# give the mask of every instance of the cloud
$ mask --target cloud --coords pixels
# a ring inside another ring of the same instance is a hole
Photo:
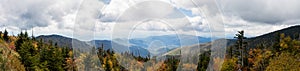
[[[298,23],[299,23],[300,17],[300,10],[299,5],[300,7],[300,1],[298,0],[222,0],[221,3],[223,7],[223,9],[226,14],[238,16],[246,21],[253,22],[269,24],[287,24],[289,23],[286,23],[284,22],[293,21],[293,22],[288,24],[293,24]],[[295,21],[296,20],[298,21]]]
[[[46,27],[53,24],[53,22],[63,24],[64,20],[63,17],[77,10],[76,9],[76,8],[79,3],[79,0],[78,1],[68,0],[63,1],[57,0],[52,1],[38,0],[28,0],[24,1],[12,0],[1,0],[0,3],[0,8],[1,13],[5,13],[1,15],[2,20],[0,20],[1,24],[7,26],[15,26],[20,28],[21,29],[30,29],[34,27]]]
[[[132,27],[142,22],[143,24],[133,31],[143,31],[145,35],[147,32],[144,31],[152,32],[153,33],[155,31],[164,33],[164,31],[176,31],[180,32],[177,34],[191,34],[200,33],[203,35],[202,33],[207,33],[215,31],[219,32],[223,30],[224,32],[224,28],[223,26],[219,26],[217,25],[222,25],[221,19],[220,16],[215,16],[219,13],[213,11],[215,11],[219,9],[214,5],[209,5],[215,1],[206,1],[203,4],[204,1],[196,2],[188,1],[174,0],[150,1],[140,0],[136,0],[124,1],[114,0],[102,10],[102,15],[98,24],[102,24],[101,26],[97,26],[98,31],[99,31],[105,33],[109,33],[109,32],[105,32],[103,31],[111,30],[115,30],[110,32],[114,32],[118,30],[121,30],[117,32],[126,34],[125,30],[129,31],[133,29]],[[209,20],[204,20],[203,16],[204,14],[208,14],[205,16],[208,16]],[[152,20],[159,19],[160,21],[145,22],[145,20]],[[201,3],[201,5],[202,6],[195,6],[194,2],[195,3]],[[210,26],[215,26],[217,27],[208,27]],[[212,21],[217,21],[218,22],[214,22]],[[206,13],[201,13],[204,12]],[[176,30],[171,30],[174,29]]]
[[[283,1],[279,0],[274,1],[272,0],[253,0],[249,1],[243,0],[158,0],[162,2],[147,0],[63,0],[65,1],[55,0],[50,1],[46,0],[28,0],[24,1],[10,0],[0,0],[0,28],[6,28],[14,31],[18,31],[26,29],[29,30],[33,28],[40,31],[35,33],[45,34],[44,32],[54,33],[59,32],[58,34],[66,34],[72,37],[72,33],[76,33],[74,37],[86,39],[91,39],[90,35],[95,33],[96,37],[107,38],[113,34],[115,29],[120,30],[132,30],[132,26],[140,24],[135,31],[143,33],[144,32],[150,32],[144,34],[169,34],[165,32],[172,32],[173,29],[180,33],[187,34],[193,34],[197,33],[203,36],[209,36],[213,33],[218,34],[224,32],[229,35],[233,35],[237,30],[244,30],[251,36],[256,36],[268,32],[280,29],[291,25],[300,24],[300,13],[299,2],[296,0]],[[261,31],[250,31],[259,29]],[[270,29],[266,29],[262,27],[272,28]],[[145,20],[153,20],[148,22]],[[117,28],[116,26],[122,26]]]
[[[85,23],[94,22],[99,18],[99,15],[100,11],[104,4],[109,4],[110,0],[62,0],[64,1],[58,0],[28,0],[24,1],[12,0],[0,0],[0,29],[1,27],[4,31],[4,28],[10,30],[8,31],[17,32],[16,34],[22,30],[30,30],[32,29],[36,31],[37,29],[36,35],[39,35],[47,33],[50,34],[62,34],[70,36],[72,36],[75,27],[77,30],[93,32],[94,30],[89,28],[92,28],[91,25],[85,25],[83,24]],[[87,4],[82,4],[82,2],[84,2]],[[84,26],[78,27],[78,26],[83,25],[84,25]]]
[[[244,30],[245,31],[245,35],[248,37],[253,37],[261,35],[274,31],[285,28],[295,25],[296,24],[269,24],[254,22],[250,22],[243,19],[239,17],[235,16],[222,16],[224,17],[224,21],[226,34],[227,36],[225,37],[229,38],[233,38],[235,34],[238,31]]]

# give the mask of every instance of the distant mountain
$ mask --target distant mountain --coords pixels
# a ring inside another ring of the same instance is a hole
[[[152,55],[159,55],[163,53],[165,53],[176,48],[181,48],[179,47],[187,46],[195,44],[211,42],[210,41],[213,39],[209,38],[201,37],[197,36],[187,35],[179,34],[181,35],[169,35],[155,36],[151,36],[144,38],[139,38],[123,39],[117,38],[119,39],[113,39],[114,42],[124,45],[126,45],[132,48],[140,48],[147,49],[151,54]]]
[[[113,42],[109,40],[94,40],[87,42],[92,45],[93,45],[98,48],[103,46],[101,45],[103,45],[105,50],[109,50],[107,49],[111,50],[114,49],[114,51],[121,52],[128,51],[132,53],[137,56],[139,55],[144,57],[148,55],[149,54],[150,54],[148,50],[144,48],[132,46],[127,46],[114,42]]]
[[[49,43],[50,39],[54,45],[55,42],[56,44],[57,42],[58,46],[65,47],[72,47],[76,49],[86,50],[92,47],[96,47],[97,48],[102,46],[103,43],[104,49],[108,50],[109,48],[111,51],[114,46],[114,50],[120,52],[129,51],[135,55],[147,56],[149,54],[153,55],[157,55],[162,54],[174,49],[182,46],[186,46],[195,44],[208,42],[212,40],[211,39],[197,36],[185,35],[170,35],[156,36],[152,36],[144,38],[139,38],[129,39],[128,41],[130,43],[126,44],[125,42],[127,42],[125,39],[114,39],[113,41],[109,40],[93,40],[84,42],[73,38],[66,37],[59,35],[43,35],[36,37],[38,40],[43,39],[44,42]]]
[[[87,42],[91,45],[93,45],[97,48],[102,47],[102,44],[105,50],[112,48],[110,47],[112,47],[111,42],[110,40],[94,40]]]
[[[52,44],[58,43],[57,44],[58,46],[63,47],[72,47],[76,49],[87,50],[91,48],[92,46],[93,45],[89,45],[85,42],[75,39],[67,37],[61,36],[62,35],[57,35],[53,34],[55,35],[43,35],[36,37],[37,40],[41,40],[41,38],[43,42],[50,43],[51,40]]]
[[[150,44],[154,41],[158,41],[162,43],[163,44],[165,44],[160,46],[168,46],[169,48],[172,47],[176,47],[185,46],[201,43],[206,43],[211,41],[213,39],[209,38],[201,37],[197,36],[187,35],[179,34],[181,35],[169,35],[155,36],[151,36],[144,38],[134,38],[129,40],[130,43],[136,46],[145,47],[143,48],[148,48]]]

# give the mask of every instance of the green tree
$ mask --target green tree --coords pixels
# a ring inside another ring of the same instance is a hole
[[[51,45],[40,44],[39,46],[41,49],[41,63],[44,63],[46,65],[46,69],[47,68],[51,71],[63,71],[64,69],[64,60],[65,60],[63,56],[63,54],[61,48],[59,48],[56,46],[54,46],[50,44]]]
[[[238,56],[239,54],[238,59],[239,59],[238,63],[240,66],[240,68],[244,68],[245,65],[248,65],[248,59],[247,61],[248,55],[248,51],[247,53],[248,49],[247,46],[246,37],[244,35],[244,31],[242,30],[243,31],[238,31],[238,32],[234,38],[238,39],[236,41],[235,47],[239,50]]]
[[[210,60],[210,55],[211,51],[206,51],[208,52],[205,52],[200,55],[199,54],[199,59],[197,69],[199,71],[206,71],[207,68]]]
[[[19,50],[17,52],[20,54],[22,63],[23,63],[26,68],[26,70],[30,71],[34,70],[38,70],[40,69],[39,66],[39,58],[38,49],[37,49],[33,46],[31,41],[25,41],[27,42],[23,42],[19,48],[18,46]]]

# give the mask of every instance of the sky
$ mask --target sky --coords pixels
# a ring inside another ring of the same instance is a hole
[[[43,35],[57,34],[69,37],[73,37],[82,40],[102,39],[125,38],[134,38],[173,34],[181,34],[194,35],[206,37],[232,38],[237,31],[241,30],[245,31],[246,36],[251,37],[258,36],[270,32],[291,26],[300,24],[300,4],[299,0],[21,0],[0,0],[0,29],[2,30],[7,29],[10,33],[15,35],[21,31],[27,30],[30,34],[33,31],[34,36]]]

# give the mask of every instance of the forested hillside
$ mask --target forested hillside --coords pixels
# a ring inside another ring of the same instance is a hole
[[[236,43],[232,46],[228,47],[225,60],[223,64],[222,71],[234,71],[238,70],[249,71],[294,71],[300,70],[300,52],[299,54],[300,48],[300,44],[299,35],[295,35],[291,36],[293,34],[298,34],[299,30],[295,30],[300,28],[299,26],[295,26],[293,27],[287,28],[279,31],[273,32],[272,33],[257,37],[248,39],[244,36],[244,31],[239,31],[236,35]],[[279,35],[277,34],[280,33]],[[284,35],[287,34],[289,35]]]
[[[49,43],[45,43],[41,42],[43,40],[37,40],[33,37],[29,37],[28,33],[26,32],[22,32],[16,36],[8,36],[8,34],[6,30],[2,33],[4,34],[0,33],[1,49],[1,57],[2,61],[0,62],[2,67],[1,68],[2,70],[7,71],[15,70],[20,71],[53,71],[72,70],[76,70],[76,69],[73,64],[74,61],[73,56],[72,48],[68,47],[60,47],[56,44]]]

